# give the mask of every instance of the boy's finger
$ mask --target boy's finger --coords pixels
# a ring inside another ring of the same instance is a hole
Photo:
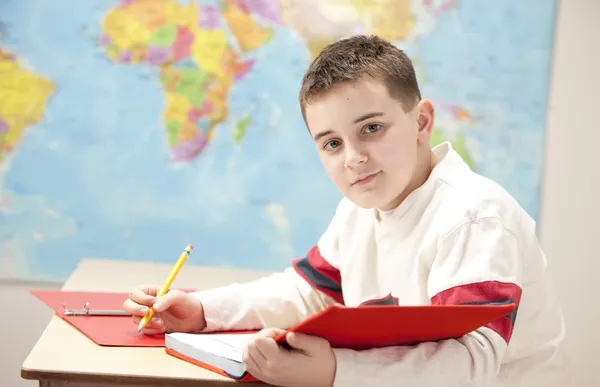
[[[259,347],[260,345],[258,338],[253,338],[247,345],[245,350],[248,354],[250,356],[254,359],[263,362],[267,360],[266,356],[263,354]]]
[[[148,322],[147,326],[150,327],[155,328],[162,329],[164,325],[164,321],[159,317],[154,317]]]
[[[257,353],[254,351],[247,351],[249,350],[243,352],[243,363],[246,367],[247,371],[251,373],[253,376],[261,378],[262,374],[261,366],[256,359]]]
[[[148,335],[154,335],[161,334],[165,332],[164,329],[156,328],[152,328],[146,327],[142,329],[142,333]]]
[[[256,359],[264,358],[266,360],[270,359],[272,360],[276,359],[279,354],[280,349],[277,343],[270,338],[260,337],[256,339],[255,350],[260,354],[256,356]]]
[[[143,305],[141,305],[135,302],[130,299],[126,299],[123,304],[123,307],[124,311],[125,311],[133,316],[145,316],[149,311],[148,307]]]
[[[146,327],[151,328],[159,328],[159,329],[163,328],[164,324],[164,320],[158,316],[154,316],[146,325]],[[142,316],[133,316],[132,320],[134,324],[139,324],[142,318]]]
[[[145,286],[140,286],[139,289],[146,294],[150,296],[154,297],[158,294],[159,288],[158,286],[154,285],[143,285]]]
[[[129,293],[129,299],[141,305],[152,306],[155,301],[156,301],[156,297],[147,293],[148,289],[149,288],[143,289],[145,288],[138,288]]]

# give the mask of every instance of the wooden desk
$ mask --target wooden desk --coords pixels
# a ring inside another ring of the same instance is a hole
[[[100,347],[62,319],[55,315],[22,365],[21,376],[25,379],[40,380],[40,386],[80,386],[95,387],[107,385],[114,386],[217,386],[234,385],[232,381],[166,354],[163,348],[117,347]],[[118,291],[129,291],[136,286],[146,284],[162,284],[172,268],[171,264],[163,264],[91,259],[83,259],[63,286],[63,290]],[[180,272],[172,287],[203,289],[211,288],[234,282],[246,282],[271,273],[230,269],[195,267],[187,264]]]

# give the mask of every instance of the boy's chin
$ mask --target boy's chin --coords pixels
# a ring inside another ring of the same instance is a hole
[[[347,196],[347,198],[358,206],[365,209],[378,209],[386,207],[388,205],[389,201],[373,192],[364,192],[360,194],[352,194]]]

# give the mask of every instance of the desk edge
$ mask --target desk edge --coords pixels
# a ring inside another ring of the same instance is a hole
[[[43,371],[30,369],[22,366],[20,374],[22,379],[29,380],[47,380],[74,381],[88,383],[102,383],[132,386],[162,386],[166,387],[175,385],[183,387],[217,387],[230,386],[236,382],[233,380],[211,380],[183,378],[144,376],[109,374],[100,375],[91,373],[65,372],[46,370]]]

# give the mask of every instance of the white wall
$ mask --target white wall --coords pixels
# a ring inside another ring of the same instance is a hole
[[[540,230],[542,243],[547,252],[552,271],[562,298],[568,324],[569,344],[578,378],[578,387],[600,386],[600,373],[596,370],[598,362],[593,360],[600,343],[594,324],[600,314],[594,307],[599,305],[594,295],[600,292],[600,280],[595,279],[600,270],[600,258],[594,244],[594,237],[600,240],[600,181],[600,171],[591,153],[600,140],[599,114],[600,110],[600,34],[600,0],[563,0],[559,10],[548,129],[547,151]],[[20,380],[20,366],[50,318],[51,312],[28,294],[29,284],[0,284],[0,306],[4,317],[0,325],[0,386],[34,386],[35,382]],[[26,312],[16,313],[16,305],[24,308]]]
[[[29,295],[29,287],[33,286],[39,289],[56,287],[42,284],[20,284],[11,283],[0,285],[0,310],[2,314],[2,322],[0,322],[0,387],[33,387],[37,385],[35,381],[27,381],[20,378],[20,367],[48,323],[53,313],[51,309],[46,307],[39,301]]]
[[[593,155],[600,138],[600,0],[562,0],[559,11],[551,94],[549,103],[547,151],[545,165],[543,200],[540,219],[540,236],[560,292],[568,326],[569,345],[578,379],[577,387],[600,386],[600,373],[598,369],[597,351],[600,345],[597,327],[600,316],[599,304],[596,294],[600,294],[600,257],[596,242],[600,242],[600,172],[598,160]]]

